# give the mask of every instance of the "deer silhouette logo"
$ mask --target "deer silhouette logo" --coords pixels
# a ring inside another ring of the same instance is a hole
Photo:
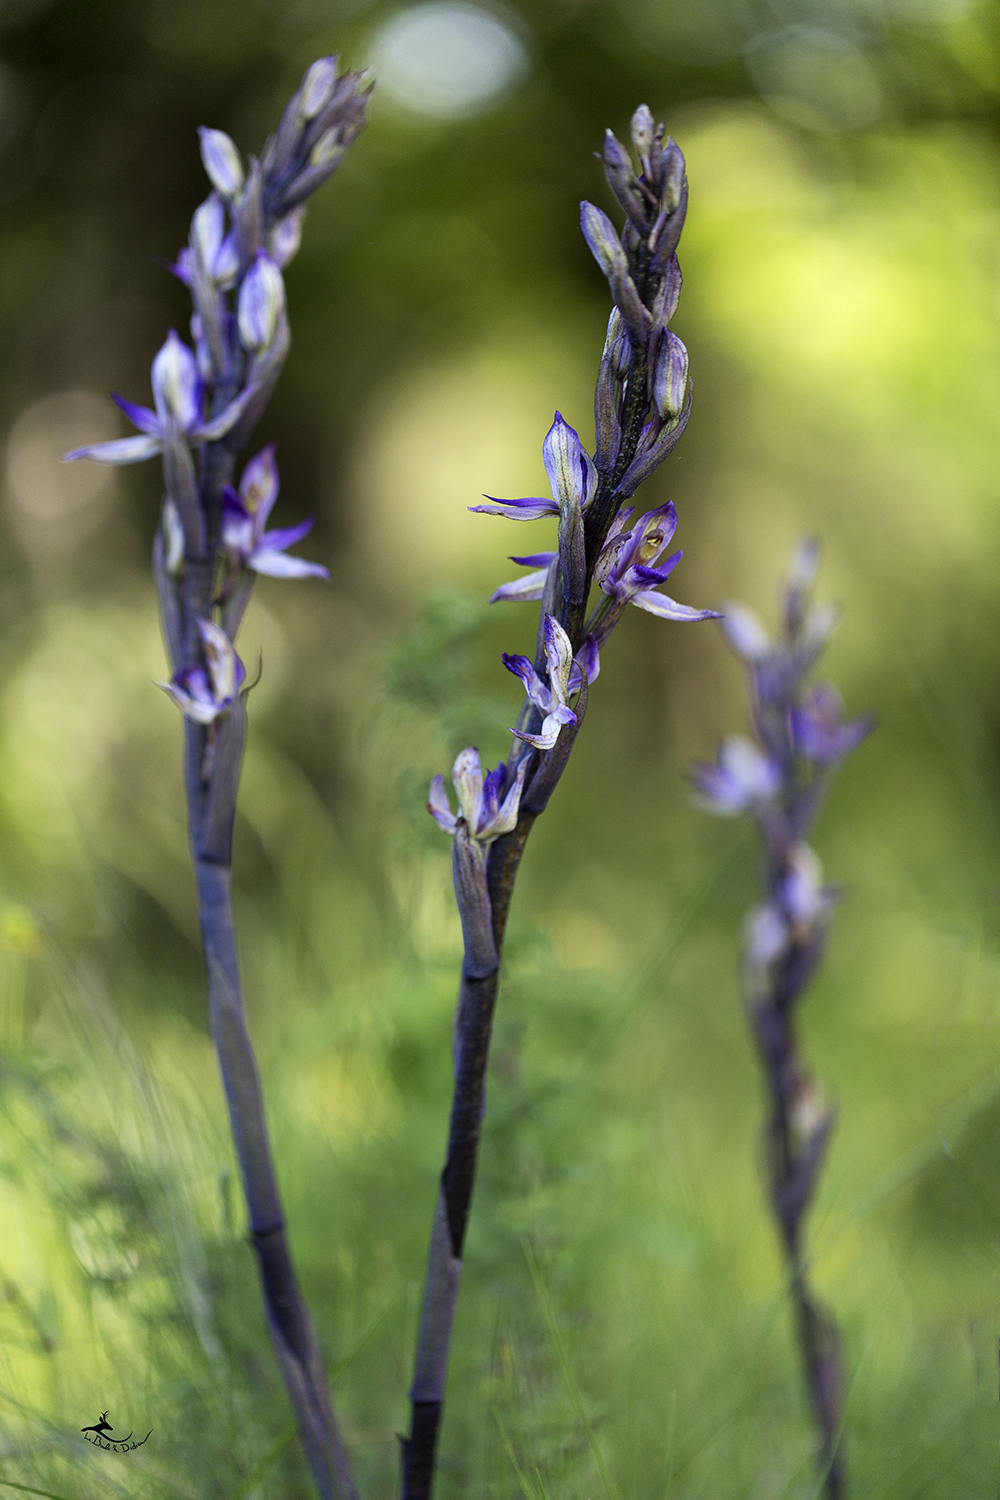
[[[106,1410],[102,1415],[99,1423],[81,1429],[81,1433],[93,1432],[107,1441],[123,1443],[129,1441],[132,1435],[131,1431],[125,1438],[116,1438],[112,1436],[113,1427],[107,1420],[108,1414]]]
[[[94,1433],[94,1439],[84,1438],[98,1446],[105,1447],[109,1445],[114,1449],[128,1445],[132,1448],[140,1446],[148,1440],[149,1432],[140,1442],[131,1442],[133,1430],[123,1437],[115,1437],[112,1425],[108,1420],[108,1412],[104,1411],[101,1416],[101,1420],[97,1423],[80,1429],[83,1434]]]

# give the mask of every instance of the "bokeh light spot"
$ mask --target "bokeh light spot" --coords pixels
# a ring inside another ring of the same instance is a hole
[[[863,50],[845,37],[819,27],[795,25],[760,34],[744,49],[747,67],[756,90],[777,113],[805,128],[820,131],[845,131],[869,125],[880,119],[884,106],[877,77]]]
[[[458,118],[478,113],[519,82],[528,70],[528,55],[519,37],[497,16],[474,5],[458,3],[431,3],[413,7],[392,18],[375,37],[370,59],[382,90],[414,111],[437,118]]]
[[[10,494],[20,511],[42,521],[60,520],[91,505],[108,490],[114,473],[105,466],[83,462],[63,465],[61,456],[76,446],[118,436],[118,424],[107,401],[89,392],[65,391],[41,399],[21,414],[9,435],[6,459],[6,475]]]

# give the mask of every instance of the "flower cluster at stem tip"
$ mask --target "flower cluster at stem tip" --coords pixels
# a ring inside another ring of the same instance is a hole
[[[630,122],[634,157],[608,130],[602,154],[605,177],[627,218],[620,235],[604,211],[587,202],[581,205],[581,230],[608,283],[613,302],[595,395],[596,448],[591,458],[573,427],[557,412],[541,449],[551,495],[506,499],[487,496],[470,510],[519,521],[558,520],[558,547],[511,558],[531,572],[496,589],[489,601],[542,602],[537,658],[503,653],[503,665],[522,682],[526,696],[507,770],[505,809],[514,795],[513,774],[537,754],[538,775],[550,792],[578,727],[585,692],[600,674],[600,652],[629,604],[668,621],[691,622],[718,617],[718,611],[682,605],[660,589],[682,558],[680,550],[666,555],[678,524],[671,501],[639,514],[625,502],[677,444],[692,405],[688,355],[683,343],[667,326],[677,307],[682,281],[676,250],[686,210],[687,184],[682,152],[643,104]],[[456,760],[454,778],[470,836],[486,844],[499,837],[494,820],[480,828],[464,814],[463,782],[469,749]],[[444,798],[442,777],[435,777],[428,808],[448,833],[457,826]],[[544,776],[546,757],[561,757],[552,775]],[[597,598],[587,614],[588,595],[595,584]],[[516,821],[516,805],[506,815]]]

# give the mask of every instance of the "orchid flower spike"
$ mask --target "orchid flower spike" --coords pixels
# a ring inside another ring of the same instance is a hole
[[[460,819],[464,821],[471,837],[483,846],[487,846],[502,835],[513,830],[516,824],[528,759],[522,759],[512,781],[507,785],[508,769],[503,761],[484,777],[478,750],[471,747],[462,751],[456,759],[452,773],[460,808],[458,816],[452,813],[442,775],[435,776],[431,783],[427,809],[445,832],[454,836]],[[506,785],[506,795],[501,800]]]
[[[272,443],[247,463],[240,481],[239,492],[227,485],[223,491],[222,543],[239,565],[272,577],[295,578],[310,576],[329,578],[329,572],[323,565],[284,555],[285,550],[299,541],[311,530],[314,523],[311,517],[295,526],[268,531],[263,529],[277,498],[280,481]]]
[[[73,450],[65,455],[65,460],[88,459],[112,465],[123,465],[144,460],[163,452],[164,442],[180,436],[192,445],[219,440],[236,425],[257,387],[248,386],[215,417],[207,420],[202,417],[203,385],[194,354],[172,329],[153,361],[151,380],[156,410],[130,402],[113,392],[113,399],[143,435],[93,444]]]
[[[170,683],[156,683],[168,694],[187,717],[202,725],[209,725],[232,708],[246,676],[245,668],[225,632],[217,624],[201,619],[197,622],[208,669],[198,666],[184,669],[176,674]]]
[[[503,501],[487,496],[491,504],[468,507],[473,512],[499,515],[518,520],[532,520],[551,515],[565,515],[576,501],[585,512],[597,488],[597,472],[593,462],[582,445],[576,432],[557,411],[543,444],[543,458],[553,498],[533,497]]]

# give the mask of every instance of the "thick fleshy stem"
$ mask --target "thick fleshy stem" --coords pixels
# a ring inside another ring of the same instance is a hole
[[[540,615],[535,673],[548,679],[546,619],[562,627],[574,659],[587,638],[586,606],[605,541],[619,507],[670,452],[685,428],[690,408],[686,350],[666,328],[676,306],[681,281],[675,253],[686,211],[687,192],[683,156],[643,105],[631,120],[638,169],[609,131],[603,158],[607,180],[629,216],[620,240],[606,216],[589,204],[582,205],[582,232],[607,277],[615,304],[595,399],[597,426],[596,485],[584,512],[580,499],[560,511],[560,563],[551,570]],[[461,1274],[461,1255],[471,1199],[485,1097],[485,1078],[504,931],[517,873],[530,831],[562,775],[586,709],[587,673],[582,673],[573,723],[564,723],[554,744],[542,752],[516,737],[507,768],[507,785],[519,768],[527,772],[516,827],[492,841],[483,869],[483,887],[474,905],[488,899],[496,951],[487,972],[471,967],[465,889],[456,877],[456,893],[467,941],[456,1029],[456,1073],[447,1156],[434,1221],[417,1347],[410,1436],[402,1441],[402,1500],[430,1500],[453,1321]],[[537,736],[544,714],[530,698],[517,724],[520,732]]]

